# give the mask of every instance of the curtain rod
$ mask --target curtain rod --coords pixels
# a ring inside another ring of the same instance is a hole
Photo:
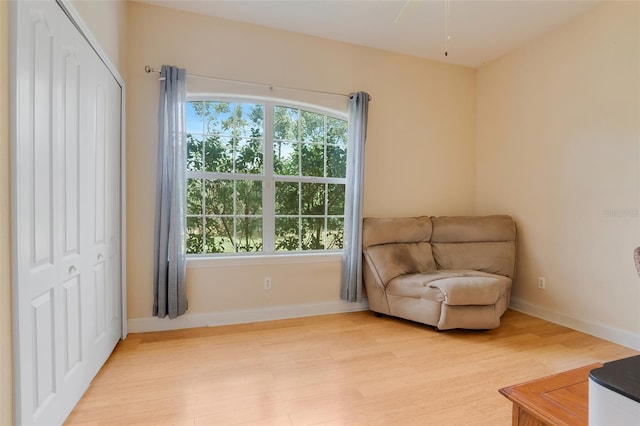
[[[344,94],[340,93],[316,90],[308,89],[303,89],[294,87],[284,86],[271,85],[262,83],[251,82],[247,81],[222,78],[210,76],[191,74],[187,73],[187,76],[197,78],[201,78],[215,80],[219,81],[237,83],[265,87],[273,90],[274,88],[300,91],[323,94],[328,95],[346,97],[350,97],[351,95]],[[146,73],[159,73],[162,71],[160,69],[154,68],[148,65],[145,65],[144,69]],[[373,100],[369,94],[369,101]]]

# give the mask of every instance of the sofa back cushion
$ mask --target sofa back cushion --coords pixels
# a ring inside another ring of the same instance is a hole
[[[433,243],[433,254],[436,261],[438,269],[449,270],[472,270],[505,276],[513,279],[515,256],[515,241],[508,242],[485,242],[463,243]]]
[[[425,216],[420,217],[398,218],[364,218],[363,222],[362,239],[362,246],[365,250],[371,246],[383,244],[402,243],[429,242],[432,234],[432,227],[431,218]]]
[[[433,228],[431,241],[441,243],[491,242],[498,241],[515,241],[516,235],[516,229],[515,224],[510,216],[502,215],[494,215],[492,216],[470,216],[448,217],[432,217]]]
[[[516,229],[515,224],[509,216],[486,216],[482,217],[432,217],[433,228],[432,239],[433,255],[439,269],[455,270],[468,269],[506,276],[512,278],[514,272],[516,247],[515,243],[516,235]]]
[[[437,268],[432,252],[431,245],[427,242],[419,242],[415,243],[404,243],[384,244],[367,247],[364,254],[372,270],[382,284],[385,285],[394,278],[407,274],[423,273],[435,271]]]

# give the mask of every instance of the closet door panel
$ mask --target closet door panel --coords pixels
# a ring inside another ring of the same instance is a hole
[[[58,121],[61,148],[58,160],[62,167],[59,177],[62,194],[61,201],[60,237],[61,255],[59,273],[63,320],[62,368],[66,379],[73,384],[72,377],[80,367],[84,358],[82,329],[84,308],[82,284],[88,272],[82,261],[83,248],[81,243],[82,225],[81,218],[90,212],[82,210],[80,203],[82,196],[80,181],[82,160],[80,146],[80,123],[79,119],[81,84],[81,74],[86,71],[86,56],[90,53],[83,49],[77,34],[65,26],[61,26],[61,83],[60,94],[61,100],[60,117]],[[77,382],[87,380],[83,377],[78,377]]]
[[[93,219],[91,249],[93,261],[93,293],[95,297],[93,301],[95,320],[95,328],[94,341],[100,346],[100,340],[105,337],[107,320],[106,316],[107,308],[105,281],[105,234],[106,178],[105,174],[107,134],[107,95],[104,80],[98,64],[96,61],[94,73],[95,79],[92,83],[92,90],[95,94],[93,107],[94,119],[94,134],[92,139],[93,155],[92,161],[93,169],[91,178],[93,183],[92,191],[93,205],[92,217]],[[99,347],[95,351],[100,352]]]
[[[120,132],[119,123],[111,119],[113,90],[120,91],[120,87],[95,52],[55,1],[22,1],[12,3],[15,60],[11,67],[16,89],[13,101],[15,112],[12,167],[13,212],[14,320],[14,367],[17,372],[15,392],[15,419],[18,424],[61,424],[81,397],[121,336],[121,316],[113,309],[115,297],[121,304],[121,295],[114,287],[120,286],[118,263],[110,262],[120,256],[119,247],[110,247],[111,241],[119,241],[119,224],[111,222],[110,202],[120,196],[119,176],[110,175],[110,168],[119,169],[119,163],[112,163],[112,144],[120,146],[120,136],[115,140],[112,135]],[[114,317],[120,318],[116,336],[111,331]],[[119,127],[115,132],[108,128],[112,125]],[[118,182],[107,182],[114,177]]]
[[[107,115],[107,95],[103,80],[100,79],[95,82],[95,103],[94,107],[95,115],[94,158],[94,188],[93,193],[94,197],[95,209],[94,243],[96,248],[104,245],[105,239],[105,165],[106,149]]]
[[[62,162],[64,173],[62,177],[64,182],[63,188],[63,214],[64,218],[63,245],[63,257],[68,258],[80,255],[80,199],[81,199],[79,178],[81,161],[80,157],[79,136],[80,132],[79,128],[80,124],[79,120],[80,72],[81,66],[76,49],[69,45],[62,48],[64,56],[62,74],[62,128],[64,148]]]
[[[79,220],[80,268],[81,278],[80,282],[81,294],[81,324],[82,352],[86,364],[83,368],[88,376],[92,375],[95,369],[93,361],[96,336],[96,296],[94,263],[95,255],[93,245],[95,238],[95,178],[94,174],[95,166],[96,112],[96,60],[89,46],[78,46],[76,50],[77,56],[82,65],[81,69],[79,109],[78,114],[79,148],[79,206],[80,216]]]
[[[55,334],[54,299],[53,288],[36,297],[31,302],[31,311],[33,322],[34,352],[33,364],[35,376],[34,389],[32,390],[34,398],[34,415],[37,415],[55,395],[56,388],[55,347]]]
[[[59,298],[56,291],[58,254],[54,243],[56,238],[55,223],[57,219],[55,204],[57,187],[54,181],[55,119],[58,74],[55,54],[58,44],[58,23],[57,6],[50,4],[40,4],[35,7],[21,9],[17,14],[23,24],[16,32],[29,53],[16,56],[16,120],[13,174],[20,186],[14,190],[14,228],[17,236],[14,240],[13,259],[18,282],[13,284],[14,302],[20,307],[14,321],[19,337],[16,345],[21,355],[14,359],[14,365],[20,372],[20,398],[16,398],[17,408],[20,412],[16,417],[22,423],[36,423],[42,413],[52,410],[52,403],[59,388],[59,371],[55,347],[59,332]]]
[[[121,190],[121,153],[120,149],[121,127],[121,91],[116,81],[109,75],[105,75],[108,91],[107,137],[106,158],[106,167],[105,238],[106,267],[107,315],[109,339],[112,343],[117,341],[121,333],[122,316],[121,311],[120,260],[121,230],[120,218],[121,206],[120,198]]]
[[[115,165],[112,161],[114,145],[119,153],[120,139],[120,120],[114,121],[113,116],[112,103],[114,86],[120,90],[114,78],[96,57],[90,78],[87,82],[91,96],[88,102],[92,103],[85,109],[91,113],[90,119],[91,127],[87,141],[91,167],[90,173],[85,180],[89,186],[90,202],[90,224],[87,232],[90,255],[91,281],[89,292],[91,310],[89,334],[90,341],[88,350],[92,355],[92,368],[96,374],[115,346],[121,335],[121,316],[114,309],[114,305],[121,303],[120,291],[113,288],[120,285],[120,278],[115,283],[111,277],[118,275],[113,270],[113,258],[120,256],[120,248],[111,245],[112,240],[119,241],[119,237],[112,235],[121,232],[119,227],[112,222],[113,211],[120,212],[120,203],[114,201],[120,195],[119,160]],[[114,328],[112,319],[115,315],[118,319],[118,325]],[[113,195],[117,190],[117,197]]]
[[[56,14],[46,14],[42,11],[38,10],[32,12],[31,36],[33,53],[29,74],[33,98],[39,100],[32,103],[30,114],[31,118],[30,129],[32,133],[32,161],[31,166],[33,171],[30,191],[33,196],[32,201],[31,219],[32,253],[32,264],[35,268],[45,265],[50,265],[54,263],[53,243],[54,239],[53,232],[53,172],[52,157],[54,140],[53,127],[54,98],[58,76],[54,71],[54,44],[57,40]]]
[[[82,304],[80,278],[79,274],[63,283],[63,309],[65,320],[64,374],[68,377],[81,362],[83,360],[82,343],[82,332],[81,328],[82,322]]]
[[[106,305],[105,301],[107,294],[105,284],[105,271],[104,262],[97,264],[94,268],[94,284],[95,286],[94,291],[95,297],[94,301],[95,317],[96,317],[95,340],[97,343],[105,337],[106,329]]]
[[[91,323],[92,309],[88,299],[92,278],[90,264],[87,260],[89,253],[88,237],[86,236],[92,210],[85,201],[88,187],[83,184],[92,168],[92,164],[87,164],[91,152],[85,148],[84,117],[81,111],[84,107],[83,101],[92,95],[86,91],[85,81],[93,71],[92,60],[94,53],[70,21],[65,17],[60,26],[61,44],[59,51],[61,76],[60,83],[61,115],[57,121],[61,149],[58,161],[62,168],[58,175],[61,191],[60,221],[59,219],[60,235],[57,242],[61,250],[61,258],[59,264],[59,291],[63,305],[61,311],[64,321],[62,329],[64,338],[60,340],[61,368],[64,373],[66,389],[63,400],[72,408],[85,391],[94,375],[89,367],[92,354],[88,349],[86,327]]]

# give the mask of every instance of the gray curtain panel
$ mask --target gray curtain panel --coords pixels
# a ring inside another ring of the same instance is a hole
[[[344,241],[342,269],[341,298],[350,302],[360,302],[362,298],[362,204],[363,196],[364,160],[365,143],[366,139],[369,96],[367,92],[359,92],[350,95],[348,108],[349,122],[349,134],[347,158],[347,182],[345,208]]]
[[[186,274],[185,211],[185,175],[186,137],[185,129],[186,87],[186,70],[163,64],[161,71],[158,119],[158,149],[155,230],[154,271],[154,296],[153,315],[162,318],[168,316],[173,319],[187,311],[186,285],[185,278]]]

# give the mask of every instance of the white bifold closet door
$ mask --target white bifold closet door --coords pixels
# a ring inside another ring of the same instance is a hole
[[[12,157],[13,189],[13,269],[15,405],[15,419],[18,424],[61,424],[72,410],[112,351],[122,334],[120,187],[121,111],[121,87],[97,54],[58,4],[52,0],[12,2],[14,60],[11,68],[15,85]]]

